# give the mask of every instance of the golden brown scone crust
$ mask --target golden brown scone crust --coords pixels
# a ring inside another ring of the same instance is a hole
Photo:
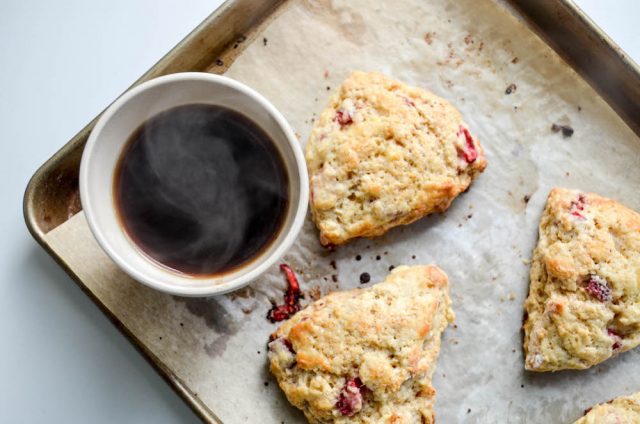
[[[550,194],[540,223],[538,244],[534,251],[530,275],[530,292],[525,304],[524,338],[525,368],[532,371],[553,371],[565,369],[585,369],[640,344],[640,214],[614,201],[594,194],[554,187]]]
[[[356,71],[351,74],[332,97],[313,128],[307,145],[305,154],[310,176],[310,206],[313,219],[320,231],[320,240],[323,245],[339,245],[353,238],[377,236],[396,226],[410,223],[428,214],[446,210],[456,196],[467,189],[473,180],[487,166],[484,151],[478,140],[471,135],[459,112],[446,101],[422,89],[408,86],[378,73]]]
[[[597,405],[590,409],[581,419],[577,420],[574,424],[636,424],[640,423],[640,393],[636,393],[629,396],[619,397],[606,403]]]
[[[393,270],[385,281],[369,288],[332,293],[320,299],[295,315],[275,332],[269,345],[270,369],[290,402],[304,412],[310,423],[387,423],[392,424],[434,423],[433,406],[435,395],[431,380],[439,350],[441,333],[454,317],[450,304],[447,275],[435,266],[402,266]]]

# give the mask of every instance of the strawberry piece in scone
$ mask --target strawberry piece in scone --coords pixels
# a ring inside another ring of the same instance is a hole
[[[480,141],[471,134],[460,113],[448,102],[423,89],[412,87],[375,72],[353,72],[342,84],[316,122],[309,139],[305,154],[310,176],[310,207],[313,219],[320,231],[320,240],[323,245],[340,245],[353,238],[378,236],[395,226],[408,224],[428,214],[445,211],[456,197],[467,189],[475,178],[485,169],[487,163]]]
[[[436,393],[430,382],[439,352],[441,334],[453,319],[448,292],[448,277],[436,266],[401,266],[394,269],[384,282],[368,288],[332,293],[319,299],[294,315],[272,334],[268,354],[271,370],[289,401],[304,412],[310,423],[393,423],[397,424],[434,423],[433,408]]]
[[[553,371],[567,369],[585,369],[640,344],[640,214],[614,201],[595,194],[554,187],[550,194],[540,223],[538,244],[534,251],[530,275],[530,292],[525,304],[524,338],[525,368],[532,371]]]

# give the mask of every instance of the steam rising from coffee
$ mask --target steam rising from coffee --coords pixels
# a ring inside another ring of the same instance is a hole
[[[267,246],[280,229],[286,210],[288,195],[288,180],[282,159],[268,135],[252,121],[237,112],[222,107],[209,105],[188,105],[172,109],[148,120],[133,134],[121,158],[114,187],[123,224],[132,239],[153,259],[171,268],[189,274],[200,275],[221,273],[246,263]]]

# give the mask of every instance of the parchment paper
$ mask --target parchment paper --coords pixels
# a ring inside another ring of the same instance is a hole
[[[433,216],[374,240],[358,240],[330,254],[319,247],[316,231],[309,221],[296,245],[284,259],[299,271],[307,301],[329,291],[359,286],[358,275],[365,271],[372,275],[372,284],[384,278],[390,265],[436,263],[449,274],[457,325],[446,330],[434,382],[437,392],[437,418],[439,423],[570,423],[592,404],[640,389],[640,352],[636,348],[587,371],[534,374],[524,372],[520,330],[524,299],[528,290],[528,261],[536,240],[539,216],[551,186],[558,185],[598,192],[640,211],[640,142],[615,113],[544,43],[500,5],[488,0],[403,0],[374,2],[363,0],[309,1],[293,0],[230,68],[228,75],[246,83],[263,93],[284,113],[304,144],[314,120],[342,79],[353,69],[381,71],[408,83],[431,89],[457,106],[485,147],[489,163],[487,170],[445,214]],[[93,240],[82,213],[48,234],[46,239],[96,296],[226,423],[304,423],[302,415],[289,405],[266,370],[265,342],[276,326],[264,319],[272,299],[281,301],[286,284],[276,267],[244,290],[218,298],[185,300],[155,292],[130,280],[105,256]],[[569,124],[576,130],[570,139],[549,131],[552,123]],[[504,90],[512,83],[518,87],[508,96]]]

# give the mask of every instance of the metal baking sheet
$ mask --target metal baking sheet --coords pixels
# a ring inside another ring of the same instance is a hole
[[[571,422],[589,405],[640,388],[632,370],[635,350],[586,372],[534,375],[523,372],[519,330],[523,299],[528,288],[527,261],[535,240],[536,223],[550,183],[593,190],[622,200],[639,210],[640,200],[633,189],[640,180],[633,166],[640,155],[640,144],[630,128],[638,129],[637,93],[638,69],[568,1],[521,2],[406,0],[373,7],[363,1],[307,1],[267,2],[239,0],[227,3],[139,80],[182,70],[222,71],[259,89],[283,111],[304,143],[312,123],[332,90],[351,68],[372,68],[435,91],[459,107],[488,150],[489,168],[473,187],[444,215],[434,216],[372,241],[361,240],[330,254],[319,247],[309,221],[299,242],[286,258],[300,271],[308,300],[320,294],[357,285],[355,277],[365,269],[378,281],[383,278],[389,265],[436,262],[450,274],[458,327],[447,330],[435,379],[438,419],[444,422]],[[302,415],[290,407],[266,372],[265,340],[274,327],[263,318],[271,300],[280,297],[285,283],[276,269],[238,293],[211,299],[184,300],[154,292],[127,279],[96,246],[80,213],[77,198],[77,166],[91,123],[36,173],[25,194],[25,219],[34,236],[96,302],[205,421],[244,422],[300,422]],[[514,10],[513,5],[526,12],[526,16],[559,51],[602,94],[601,98],[555,53],[539,40]],[[605,60],[609,72],[604,76],[584,67],[580,51]],[[550,132],[551,123],[571,124],[576,131],[571,140]],[[580,43],[568,45],[554,35],[566,31]],[[609,172],[623,166],[632,170],[622,178]],[[504,91],[512,82],[518,88],[508,96]]]

